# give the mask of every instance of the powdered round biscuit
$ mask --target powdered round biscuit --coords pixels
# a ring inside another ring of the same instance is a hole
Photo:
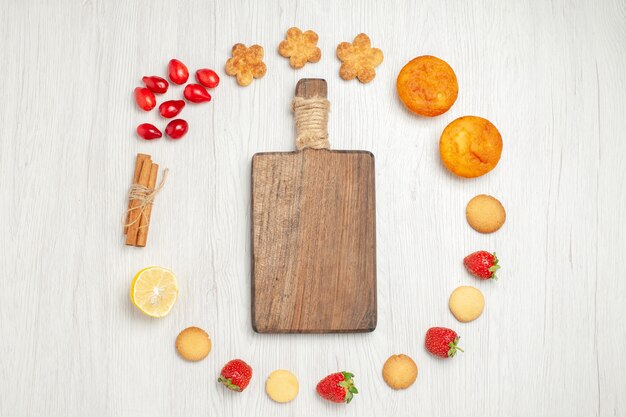
[[[469,224],[472,228],[481,233],[491,233],[497,231],[504,223],[506,219],[506,212],[499,200],[491,196],[482,194],[476,196],[469,201],[466,208],[466,217]]]
[[[207,356],[211,349],[211,341],[207,333],[202,329],[195,327],[190,327],[185,329],[177,336],[176,343],[176,349],[183,358],[190,361],[198,361],[203,359]]]
[[[405,389],[412,385],[415,381],[418,374],[418,369],[416,364],[409,356],[402,354],[398,355],[393,355],[388,358],[384,364],[382,372],[385,382],[392,388],[396,390]]]
[[[458,321],[463,322],[469,322],[475,320],[482,314],[484,307],[484,297],[480,290],[471,286],[460,286],[453,291],[449,299],[449,309]]]
[[[286,403],[292,401],[298,395],[299,387],[298,381],[295,375],[289,371],[285,370],[274,370],[268,377],[266,384],[266,392],[271,399],[279,403]]]

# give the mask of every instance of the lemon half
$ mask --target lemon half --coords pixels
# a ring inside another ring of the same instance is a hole
[[[178,289],[176,277],[173,272],[165,268],[153,266],[141,270],[135,275],[130,288],[130,297],[133,304],[141,311],[145,314],[152,317],[159,318],[166,316],[171,310],[177,299],[178,293]]]

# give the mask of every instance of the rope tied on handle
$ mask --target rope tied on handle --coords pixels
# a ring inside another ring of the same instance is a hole
[[[141,203],[133,208],[129,208],[124,215],[122,222],[126,228],[134,224],[141,221],[147,207],[153,203],[157,194],[161,191],[164,186],[168,176],[169,169],[167,167],[163,172],[161,181],[156,188],[151,188],[138,184],[132,184],[128,192],[128,201],[137,200]],[[139,214],[135,220],[127,223],[128,214],[135,210],[139,210]]]
[[[292,109],[295,115],[296,135],[296,146],[299,151],[307,148],[320,149],[329,149],[330,145],[327,128],[330,103],[326,98],[317,97],[311,98],[295,97],[292,103]]]

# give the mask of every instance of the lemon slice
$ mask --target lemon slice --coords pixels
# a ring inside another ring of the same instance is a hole
[[[142,269],[135,276],[132,282],[130,290],[130,295],[132,303],[141,311],[145,314],[152,317],[158,318],[166,316],[170,311],[177,300],[178,290],[177,281],[173,272],[164,268],[154,266]]]

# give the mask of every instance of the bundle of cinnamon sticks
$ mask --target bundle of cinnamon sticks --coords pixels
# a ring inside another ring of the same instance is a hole
[[[126,236],[126,245],[141,247],[146,246],[149,229],[152,206],[152,202],[157,179],[159,165],[152,162],[150,155],[142,154],[137,154],[133,180],[133,184],[129,192],[129,200],[126,221],[124,225],[124,232]]]

